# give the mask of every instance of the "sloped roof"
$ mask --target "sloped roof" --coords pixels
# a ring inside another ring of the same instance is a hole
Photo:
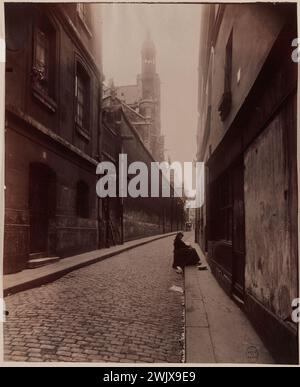
[[[136,111],[124,102],[117,97],[113,98],[112,97],[111,95],[107,95],[107,96],[103,98],[103,105],[102,103],[103,108],[111,107],[119,105],[121,105],[122,109],[132,124],[136,123],[143,124],[148,124],[150,123],[148,119],[147,118]]]
[[[122,106],[125,113],[130,120],[133,124],[137,122],[146,124],[149,123],[149,120],[144,116],[139,113],[133,109],[125,103],[121,101]]]
[[[116,88],[117,96],[121,101],[125,103],[130,105],[134,104],[139,101],[140,97],[141,99],[140,92],[138,86],[139,85],[129,85],[125,86],[121,86]]]

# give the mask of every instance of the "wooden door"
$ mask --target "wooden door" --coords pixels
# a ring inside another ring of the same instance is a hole
[[[242,300],[244,297],[245,277],[245,222],[244,199],[244,169],[243,160],[241,160],[233,167],[232,179],[233,201],[233,239],[232,280],[232,293]]]
[[[54,197],[55,193],[50,191],[54,190],[51,183],[51,174],[49,168],[40,163],[35,163],[30,166],[29,181],[29,202],[30,224],[30,253],[41,253],[46,254],[48,250],[48,233],[49,219],[51,208],[51,197]]]

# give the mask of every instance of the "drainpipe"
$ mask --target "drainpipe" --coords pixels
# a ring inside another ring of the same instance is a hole
[[[99,83],[98,104],[98,120],[97,141],[97,158],[98,162],[101,162],[102,158],[102,142],[101,144],[102,138],[101,134],[102,130],[102,79]],[[101,224],[101,204],[102,204],[101,200],[97,195],[97,209],[98,239],[98,246],[99,250],[102,246],[101,247],[102,242],[101,233],[102,229]]]

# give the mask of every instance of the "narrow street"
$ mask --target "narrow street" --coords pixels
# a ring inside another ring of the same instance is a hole
[[[0,4],[0,53],[3,57],[1,125],[3,158],[0,178],[5,189],[0,196],[3,236],[0,244],[3,261],[4,339],[4,361],[9,362],[52,362],[94,363],[166,364],[299,364],[299,183],[300,177],[298,116],[300,44],[296,3],[269,4],[201,3],[183,4],[142,2],[134,4],[99,2],[43,4],[32,2]],[[174,254],[176,271],[172,268]]]
[[[183,287],[183,278],[172,269],[173,249],[172,245],[173,237],[169,237],[133,249],[82,269],[73,272],[50,284],[37,288],[21,292],[6,298],[6,304],[9,315],[4,329],[6,361],[49,361],[106,362],[159,362],[178,363],[182,361],[183,345],[181,339],[183,328],[183,294],[170,290],[173,285]]]

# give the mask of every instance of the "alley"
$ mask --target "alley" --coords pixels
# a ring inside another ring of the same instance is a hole
[[[9,314],[4,330],[5,342],[5,361],[61,361],[102,362],[181,362],[183,350],[181,338],[183,330],[183,294],[169,290],[172,285],[183,286],[183,278],[175,273],[171,266],[172,262],[172,236],[128,251],[82,269],[73,272],[50,284],[13,295],[6,298],[6,304]]]

